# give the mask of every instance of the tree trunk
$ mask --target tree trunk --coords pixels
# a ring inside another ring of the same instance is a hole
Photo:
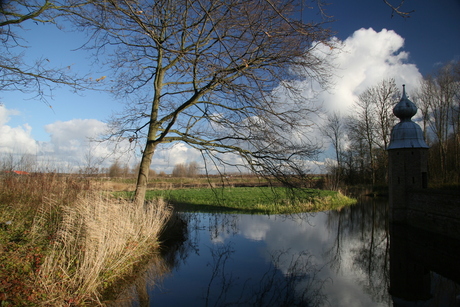
[[[145,197],[146,193],[149,174],[152,158],[156,148],[156,144],[152,142],[147,142],[145,149],[142,155],[141,163],[140,163],[138,176],[136,188],[134,198],[134,202],[138,205],[143,205],[145,201]]]

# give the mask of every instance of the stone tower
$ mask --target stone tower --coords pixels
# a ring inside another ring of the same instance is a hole
[[[389,193],[390,215],[390,221],[395,222],[406,222],[407,218],[407,212],[406,208],[408,193],[409,190],[423,189],[427,187],[427,162],[428,146],[423,138],[422,130],[419,125],[412,121],[412,117],[416,114],[417,108],[413,102],[408,99],[403,84],[403,92],[400,100],[393,110],[394,115],[400,119],[399,123],[393,127],[391,134],[390,143],[387,149],[389,157]]]
[[[427,187],[427,162],[428,146],[424,140],[420,126],[413,122],[411,118],[416,114],[417,108],[408,98],[403,85],[403,92],[400,100],[393,110],[394,115],[400,119],[399,123],[392,128],[390,143],[387,149],[389,158],[389,184],[390,228],[390,286],[389,291],[392,296],[393,306],[425,306],[431,297],[430,291],[431,287],[430,272],[422,264],[417,262],[412,253],[410,241],[407,232],[404,228],[411,219],[412,215],[408,207],[410,192]]]

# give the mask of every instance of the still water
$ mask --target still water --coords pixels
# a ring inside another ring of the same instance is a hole
[[[395,306],[389,292],[391,280],[402,279],[394,274],[390,279],[390,237],[387,200],[363,199],[358,205],[337,211],[279,216],[232,214],[180,213],[183,228],[169,244],[169,248],[155,260],[128,292],[131,306]],[[456,283],[422,267],[424,278],[428,275],[429,297],[413,306],[456,306],[460,288]],[[407,283],[409,279],[405,274],[402,278]],[[406,304],[399,299],[398,303]]]

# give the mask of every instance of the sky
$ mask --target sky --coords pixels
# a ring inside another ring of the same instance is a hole
[[[416,88],[421,77],[432,72],[438,67],[450,61],[460,60],[460,0],[405,0],[402,10],[413,11],[408,19],[393,15],[390,8],[381,0],[331,0],[325,12],[335,20],[325,26],[333,30],[342,47],[334,56],[333,63],[336,68],[331,81],[334,86],[328,91],[321,93],[319,98],[326,110],[347,113],[352,112],[352,105],[362,91],[386,78],[395,78],[398,87],[405,83],[409,94]],[[105,92],[87,91],[77,94],[64,87],[53,91],[53,97],[48,100],[49,106],[30,95],[17,92],[0,92],[0,155],[19,155],[30,154],[60,170],[80,168],[88,164],[107,167],[116,159],[132,165],[139,161],[137,156],[110,156],[114,145],[90,142],[89,139],[103,132],[112,113],[122,110],[122,104]],[[29,47],[24,51],[25,57],[31,61],[43,58],[56,67],[69,67],[73,71],[95,79],[105,75],[105,71],[98,71],[85,51],[77,49],[85,40],[83,33],[68,33],[49,26],[28,23],[24,25],[25,31],[21,34]],[[199,161],[200,154],[183,144],[157,150],[152,165],[153,170],[170,173],[175,164]],[[307,9],[302,14],[305,20],[309,14]],[[118,148],[127,148],[130,144],[120,144]],[[125,151],[119,150],[120,155]]]

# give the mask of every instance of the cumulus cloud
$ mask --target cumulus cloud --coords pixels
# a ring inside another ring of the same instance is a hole
[[[402,85],[406,84],[409,93],[417,88],[422,77],[416,65],[410,62],[410,53],[404,50],[404,39],[393,30],[382,29],[378,32],[371,28],[367,29],[362,28],[356,31],[349,37],[342,41],[336,38],[332,38],[331,45],[337,47],[331,49],[329,45],[319,45],[313,50],[318,56],[327,59],[331,68],[328,90],[318,91],[319,83],[306,76],[304,80],[291,85],[296,86],[305,98],[317,103],[316,107],[321,108],[321,112],[316,112],[308,120],[320,128],[325,118],[324,113],[337,112],[344,116],[352,114],[354,103],[358,100],[358,96],[368,88],[378,85],[385,79],[394,78],[398,87],[402,90]],[[315,129],[308,133],[310,139],[322,142],[327,142],[319,129]],[[324,160],[329,152],[321,155],[319,160]],[[323,143],[323,147],[326,151],[329,144]],[[320,171],[325,169],[319,165]],[[285,99],[290,100],[286,95]]]
[[[27,124],[15,127],[8,125],[8,123],[10,120],[11,116],[19,115],[19,112],[15,110],[9,110],[4,106],[0,104],[0,153],[9,153],[32,154],[36,154],[38,147],[37,143],[31,135],[32,128]]]
[[[106,131],[106,124],[95,119],[74,119],[66,122],[59,121],[45,126],[45,131],[50,134],[51,141],[50,142],[53,147],[54,154],[68,154],[77,151],[87,144],[91,138],[95,138]]]
[[[378,85],[385,79],[394,78],[398,87],[402,90],[402,85],[406,84],[409,93],[417,88],[422,77],[415,64],[410,63],[410,53],[404,50],[404,39],[394,31],[385,29],[378,32],[371,28],[367,29],[362,28],[356,31],[348,38],[342,41],[334,37],[329,44],[318,44],[312,51],[316,57],[321,58],[328,62],[330,76],[328,90],[322,90],[321,84],[307,75],[302,75],[302,71],[293,69],[293,73],[297,74],[305,79],[286,83],[289,88],[294,87],[305,101],[309,102],[312,112],[301,117],[304,123],[311,124],[310,129],[301,127],[302,133],[308,140],[321,146],[326,150],[328,146],[319,128],[323,124],[325,117],[324,113],[337,112],[344,116],[352,114],[354,103],[358,100],[358,96],[368,88]],[[283,88],[283,83],[272,93],[278,97],[284,107],[293,105],[293,100],[288,91]],[[314,171],[324,172],[324,164],[312,164]],[[319,160],[324,160],[328,153],[319,156]]]
[[[128,140],[108,141],[101,142],[100,136],[107,133],[107,124],[101,121],[94,119],[74,119],[65,122],[59,121],[45,126],[45,130],[50,136],[50,142],[40,142],[41,154],[45,157],[51,158],[56,164],[67,164],[73,171],[87,167],[107,168],[116,161],[122,164],[134,168],[139,161],[137,154],[139,153],[139,148],[135,148]]]
[[[8,109],[4,106],[0,104],[0,154],[7,154],[8,159],[13,158],[13,163],[17,163],[25,155],[34,157],[36,170],[40,170],[44,168],[62,171],[75,171],[89,163],[87,159],[91,159],[93,163],[97,163],[96,167],[108,167],[113,160],[115,149],[115,144],[111,143],[104,143],[92,142],[91,139],[97,137],[106,131],[106,124],[100,121],[93,119],[75,119],[63,122],[59,121],[45,126],[44,129],[50,136],[50,141],[43,141],[39,142],[34,139],[31,133],[33,128],[27,123],[14,127],[9,124],[11,117],[22,115],[14,109]],[[128,145],[123,143],[117,144],[117,148],[124,148],[119,152],[131,154],[127,149]],[[123,157],[125,161],[129,161],[129,157]]]
[[[331,81],[332,86],[330,90],[320,94],[319,100],[323,102],[326,110],[332,110],[347,114],[351,113],[351,107],[361,93],[369,87],[374,86],[381,82],[383,79],[394,78],[398,87],[405,83],[409,91],[417,87],[422,77],[415,64],[409,63],[409,53],[401,49],[404,47],[404,39],[394,31],[385,29],[378,32],[371,28],[367,29],[359,29],[351,36],[339,43],[339,47],[333,55],[332,60],[332,65],[337,68],[333,73]]]

